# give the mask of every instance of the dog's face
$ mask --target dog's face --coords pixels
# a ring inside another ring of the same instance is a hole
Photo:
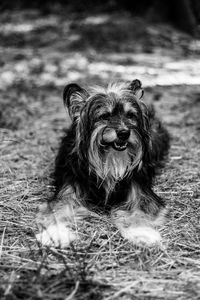
[[[67,85],[64,91],[64,102],[68,109],[69,113],[76,128],[77,133],[76,150],[80,152],[82,158],[87,157],[91,170],[97,174],[99,178],[103,180],[110,178],[116,181],[123,178],[135,168],[139,168],[142,163],[142,158],[148,133],[147,135],[148,120],[146,110],[140,99],[143,94],[140,81],[135,79],[132,83],[126,84],[114,84],[109,86],[107,90],[99,89],[94,90],[90,93],[75,84]]]

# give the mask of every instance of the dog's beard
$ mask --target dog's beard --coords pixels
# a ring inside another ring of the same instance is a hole
[[[96,174],[100,185],[105,185],[108,195],[110,191],[114,190],[116,183],[124,178],[130,174],[132,170],[139,166],[141,164],[142,154],[142,148],[141,144],[137,141],[134,146],[130,144],[124,151],[118,151],[114,149],[110,146],[105,147],[101,142],[102,131],[104,130],[105,126],[103,125],[94,130],[92,134],[90,142],[89,155],[89,163],[90,171]]]

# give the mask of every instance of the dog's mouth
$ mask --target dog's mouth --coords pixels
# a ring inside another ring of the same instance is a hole
[[[118,151],[122,151],[126,150],[128,144],[129,143],[120,141],[116,141],[111,144],[111,145],[113,149]]]
[[[126,150],[128,146],[128,142],[126,141],[125,141],[116,140],[112,142],[108,142],[102,141],[101,145],[104,147],[108,148],[111,147],[115,150],[118,151],[122,151]]]

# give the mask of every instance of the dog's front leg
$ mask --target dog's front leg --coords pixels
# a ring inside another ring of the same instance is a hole
[[[63,248],[69,246],[69,244],[77,238],[78,234],[77,224],[79,220],[83,218],[87,214],[87,210],[82,207],[78,205],[75,193],[73,192],[71,187],[66,187],[68,188],[63,189],[54,200],[40,207],[40,210],[37,216],[37,222],[40,232],[36,235],[36,239],[43,245],[48,246],[60,247]]]
[[[141,244],[149,246],[155,245],[159,245],[161,242],[161,236],[157,228],[157,227],[163,223],[165,217],[166,211],[164,204],[161,199],[150,190],[146,192],[142,192],[137,186],[137,188],[133,187],[132,191],[130,193],[127,201],[125,205],[121,208],[113,210],[111,214],[111,218],[113,222],[117,227],[121,233],[124,238],[135,244]]]

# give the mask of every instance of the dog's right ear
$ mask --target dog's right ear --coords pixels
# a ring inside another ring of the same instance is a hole
[[[85,89],[81,88],[78,84],[74,83],[73,83],[66,85],[63,92],[63,99],[64,105],[68,110],[70,116],[72,120],[79,116],[80,114],[81,109],[85,103],[85,102],[89,95]]]

